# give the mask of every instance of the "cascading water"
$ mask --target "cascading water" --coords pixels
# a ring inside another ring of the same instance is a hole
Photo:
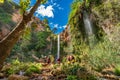
[[[57,48],[58,48],[57,51],[57,59],[60,59],[60,35],[58,33],[58,39],[57,43],[58,41]]]
[[[83,14],[83,19],[85,27],[86,34],[89,35],[87,36],[93,35],[93,26],[92,28],[91,22],[88,15],[86,11],[84,9]]]
[[[91,23],[91,19],[90,21],[89,16],[88,14],[84,9],[83,13],[83,17],[84,25],[87,37],[89,42],[89,46],[92,47],[92,46],[95,42],[95,38],[94,40],[95,37],[94,36],[93,27]]]

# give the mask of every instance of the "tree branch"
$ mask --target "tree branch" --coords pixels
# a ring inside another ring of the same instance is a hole
[[[37,1],[30,11],[28,15],[29,17],[33,17],[32,16],[42,1],[43,0],[37,0]]]

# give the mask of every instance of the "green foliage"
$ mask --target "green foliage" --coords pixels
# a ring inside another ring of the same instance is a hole
[[[10,63],[12,64],[6,65],[4,66],[2,71],[6,73],[8,75],[15,74],[19,74],[20,71],[24,72],[26,75],[31,75],[33,73],[40,73],[41,71],[41,67],[43,66],[39,63],[38,63],[26,62],[28,63],[21,62],[17,59],[15,60],[14,60]]]
[[[48,41],[46,40],[48,36],[49,33],[44,31],[43,32],[39,32],[36,34],[38,39],[37,38],[37,43],[35,44],[37,44],[35,48],[37,49],[42,48],[43,48],[47,45]]]
[[[20,63],[20,62],[17,58],[16,60],[12,60],[11,64],[14,65],[19,65]]]
[[[94,69],[98,71],[100,71],[105,67],[113,64],[115,65],[120,63],[119,61],[119,57],[117,57],[117,53],[118,55],[120,50],[119,46],[120,42],[119,40],[119,36],[117,35],[119,32],[119,28],[114,27],[116,26],[119,26],[119,17],[115,17],[119,15],[118,12],[120,10],[118,6],[119,6],[118,1],[113,1],[115,0],[109,1],[107,2],[100,5],[100,4],[102,1],[95,0],[96,1],[94,2],[99,4],[93,4],[91,5],[97,7],[95,8],[90,8],[97,13],[95,14],[99,17],[96,22],[98,22],[97,26],[101,27],[101,24],[104,24],[105,19],[106,20],[116,22],[112,24],[115,26],[112,28],[110,29],[113,31],[107,38],[101,37],[102,39],[102,41],[98,40],[101,42],[96,43],[97,40],[91,40],[94,38],[88,37],[88,39],[90,39],[89,43],[91,47],[90,47],[85,43],[88,42],[84,32],[85,32],[84,27],[84,26],[81,15],[81,8],[82,6],[87,8],[87,6],[90,6],[92,2],[93,0],[86,0],[86,6],[81,3],[83,2],[74,2],[72,6],[73,7],[69,17],[69,21],[71,32],[72,41],[73,49],[74,50],[73,53],[76,54],[81,54],[79,55],[81,59],[81,63],[86,64],[90,66]],[[112,39],[112,41],[109,40],[108,37]],[[79,4],[79,5],[76,4],[80,3]],[[112,9],[113,7],[114,9],[114,10]],[[115,15],[114,13],[115,11]],[[79,16],[78,14],[79,12]],[[100,35],[99,33],[98,35]],[[113,3],[115,4],[112,4]],[[116,4],[118,5],[115,5]],[[102,22],[104,23],[101,23]]]
[[[78,63],[70,64],[65,63],[65,64],[62,65],[62,70],[66,73],[64,74],[71,75],[77,75],[77,70],[78,72],[81,68],[81,67]]]
[[[16,72],[16,70],[12,68],[8,69],[6,71],[7,76],[8,75],[15,74]]]
[[[1,5],[0,6],[0,22],[3,24],[1,26],[5,24],[11,25],[9,26],[11,27],[15,26],[15,22],[13,22],[11,18],[12,18],[12,15],[15,9],[18,9],[16,5],[12,2],[7,0],[5,0],[5,2]]]
[[[85,1],[85,5],[88,9],[90,6],[96,6],[99,5],[102,1],[103,0],[83,0]],[[94,4],[95,5],[93,5],[93,4]]]
[[[30,1],[31,0],[20,0],[21,13],[25,12],[30,6],[29,7]]]
[[[109,40],[105,39],[104,42],[99,42],[93,49],[92,48],[88,54],[89,59],[88,57],[87,60],[89,63],[87,64],[90,64],[95,70],[100,71],[104,68],[108,66],[113,64],[116,65],[120,63],[119,58],[117,55],[118,55],[120,50],[116,48],[115,44],[110,42]]]
[[[33,62],[35,63],[29,62],[26,63],[22,62],[21,63],[19,66],[19,70],[24,71],[26,75],[29,75],[33,73],[40,73],[41,71],[40,70],[42,66],[40,63],[37,63]]]
[[[11,63],[10,67],[6,68],[5,69],[5,73],[8,75],[14,74],[19,72],[19,68],[20,62],[17,58],[16,60],[12,60]],[[6,67],[7,67],[7,66],[6,65]]]
[[[2,22],[7,24],[11,22],[11,15],[7,13],[0,13],[0,21],[2,21]]]
[[[120,65],[117,65],[114,70],[115,74],[119,76],[120,76]]]
[[[102,27],[101,26],[100,24],[104,23],[104,21],[107,21],[105,20],[110,21],[111,21],[111,24],[115,26],[118,22],[119,24],[119,17],[118,17],[120,14],[119,15],[120,10],[120,6],[119,8],[120,4],[118,2],[120,1],[118,0],[109,0],[111,1],[106,1],[102,3],[102,4],[98,6],[94,6],[92,9],[92,10],[94,13],[95,14],[96,14],[98,18],[97,21],[99,24],[98,26]]]
[[[85,32],[84,25],[82,17],[82,10],[83,2],[78,1],[80,0],[76,0],[72,3],[72,7],[71,5],[72,9],[69,16],[69,20],[70,30],[72,40],[71,38],[71,40],[73,49],[73,53],[78,54],[82,53],[80,52],[81,48],[80,45],[86,42],[85,38],[86,36],[85,37]]]
[[[69,22],[68,22],[70,26],[70,30],[72,39],[71,40],[73,49],[73,53],[78,54],[84,53],[82,51],[86,52],[85,51],[81,49],[87,49],[84,47],[87,47],[90,42],[90,46],[94,45],[92,43],[91,45],[91,41],[93,40],[89,41],[89,38],[86,34],[84,26],[83,17],[83,10],[85,10],[89,13],[90,12],[92,7],[90,7],[91,3],[94,2],[96,2],[91,5],[94,6],[96,5],[94,4],[98,2],[99,4],[98,0],[93,0],[95,1],[91,0],[86,0],[82,1],[78,0],[74,0],[71,6],[71,10],[72,9],[69,16]],[[97,34],[96,32],[95,36],[95,38]]]
[[[79,65],[76,65],[72,66],[69,70],[70,74],[75,75],[76,75],[76,73],[80,68],[80,66]]]
[[[77,12],[81,10],[77,9],[80,7],[82,3],[78,1],[74,1],[71,6],[72,11],[71,11],[69,16],[69,20],[70,22],[71,18],[75,17],[76,13],[79,13]]]
[[[38,57],[41,57],[41,55],[48,55],[48,54],[50,50],[49,47],[47,50],[48,45],[50,45],[50,41],[46,38],[49,38],[49,36],[51,40],[51,33],[49,28],[47,19],[45,19],[42,21],[43,23],[44,24],[36,23],[40,21],[36,20],[38,21],[34,21],[34,25],[28,26],[27,25],[25,31],[24,29],[24,33],[21,37],[21,40],[17,43],[12,51],[11,57],[16,55],[16,57],[17,55],[19,59],[23,61],[34,61],[33,57],[32,59],[32,54],[33,54]],[[38,31],[41,27],[42,29],[39,31]],[[38,26],[39,25],[41,26]]]
[[[2,7],[1,8],[5,11],[7,12],[5,13],[10,13],[11,14],[13,12],[14,8],[14,6],[16,6],[14,3],[8,0],[5,0],[4,4],[0,6]]]
[[[40,73],[40,66],[42,65],[33,65],[29,66],[27,70],[25,72],[26,75],[31,75],[33,73]]]
[[[64,80],[78,80],[77,77],[78,76],[72,75],[68,75],[66,79]]]

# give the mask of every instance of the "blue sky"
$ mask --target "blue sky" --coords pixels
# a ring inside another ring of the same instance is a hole
[[[46,4],[42,5],[41,4],[37,10],[34,15],[39,18],[42,19],[47,18],[49,22],[50,29],[53,30],[55,28],[57,28],[57,30],[53,33],[57,34],[61,33],[65,28],[67,24],[68,20],[68,18],[70,10],[70,6],[73,1],[74,0],[48,0],[48,2]],[[36,0],[31,0],[31,4],[29,5],[33,6],[35,4]],[[14,2],[19,3],[19,0],[13,0]]]

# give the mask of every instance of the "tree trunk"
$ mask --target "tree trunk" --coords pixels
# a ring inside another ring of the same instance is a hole
[[[31,18],[35,11],[38,7],[41,2],[41,0],[37,0],[36,4],[35,4],[28,14],[24,15],[23,13],[23,17],[21,21],[20,20],[20,24],[19,22],[18,24],[7,36],[0,41],[0,71],[2,69],[3,65],[4,62],[7,57],[9,56],[10,52],[16,43],[23,32],[25,28],[25,26],[31,19]]]

